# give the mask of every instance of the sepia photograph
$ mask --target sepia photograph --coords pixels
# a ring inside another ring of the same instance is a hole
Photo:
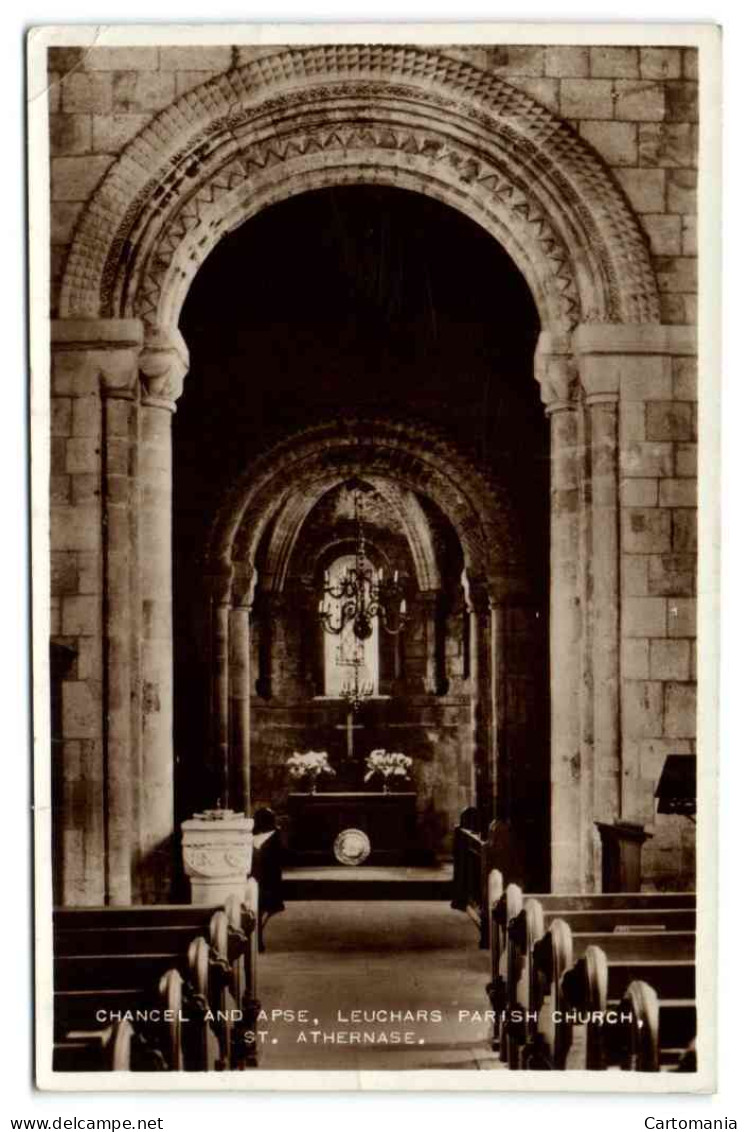
[[[43,1089],[435,1089],[708,1092],[714,1088],[714,1012],[717,594],[714,539],[719,461],[710,427],[720,408],[713,252],[703,234],[718,225],[720,45],[713,24],[296,26],[43,26],[29,32],[36,967],[36,1082]]]

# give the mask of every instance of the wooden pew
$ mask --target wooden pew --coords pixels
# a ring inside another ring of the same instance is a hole
[[[110,1026],[94,1031],[72,1031],[54,1042],[53,1053],[53,1067],[57,1072],[73,1071],[77,1072],[94,1071],[160,1071],[166,1069],[165,1060],[158,1050],[146,1042],[142,1035],[137,1032],[129,1021],[121,1020]]]
[[[660,1009],[657,993],[645,982],[636,979],[630,984],[621,1001],[620,1008],[622,1016],[630,1015],[631,1021],[622,1026],[622,1052],[620,1060],[621,1067],[626,1070],[644,1072],[658,1072],[660,1068]]]
[[[470,807],[461,814],[459,825],[455,827],[453,841],[453,893],[451,905],[455,909],[467,912],[479,928],[479,946],[487,949],[490,945],[490,907],[488,889],[488,879],[492,870],[502,871],[504,860],[507,856],[507,837],[505,823],[492,821],[484,838],[479,831],[479,817],[477,809]]]
[[[573,953],[572,934],[566,922],[558,918],[554,918],[545,934],[535,943],[534,956],[532,998],[532,1008],[537,1018],[527,1034],[527,1044],[523,1058],[523,1067],[539,1069],[563,1069],[570,1044],[570,1031],[566,1022],[556,1019],[556,1013],[565,1011],[566,1003],[563,991],[563,980],[572,963]]]
[[[178,966],[187,976],[187,954],[190,942],[198,934],[207,935],[212,909],[190,905],[163,906],[62,908],[55,910],[53,922],[54,956],[54,1027],[57,1038],[72,1030],[94,1031],[104,1027],[112,1014],[157,1009],[157,985],[162,974],[171,966]],[[106,1019],[96,1018],[96,1010],[106,1011]]]
[[[509,1053],[509,1031],[507,1016],[513,992],[510,988],[512,973],[509,968],[509,927],[521,912],[523,899],[521,889],[514,883],[501,892],[501,878],[497,869],[490,872],[492,898],[490,919],[491,969],[495,974],[487,988],[494,1015],[492,1035],[492,1046],[499,1054],[501,1060],[507,1060]]]
[[[667,1052],[665,1061],[678,1060],[696,1032],[694,934],[676,931],[595,934],[589,944],[590,932],[573,936],[565,921],[553,921],[564,926],[569,941],[563,948],[548,934],[539,947],[535,968],[546,976],[546,984],[537,993],[551,1011],[542,1015],[540,1050],[552,1049],[551,1068],[605,1069],[615,1064],[636,1068],[647,1059],[629,1034],[631,1026],[649,1025],[653,1018],[650,990],[657,997],[657,1040]],[[562,1017],[551,1023],[553,1008],[558,1009]],[[547,965],[551,954],[554,972],[551,978]],[[568,962],[569,943],[575,962]],[[569,1019],[572,1015],[581,1020],[576,1025]],[[649,988],[630,992],[631,986]],[[642,1039],[641,1048],[647,1050],[646,1040]],[[612,963],[608,956],[613,952],[616,957]]]
[[[684,1056],[695,1033],[695,902],[693,894],[598,894],[523,896],[515,885],[502,892],[500,874],[491,876],[491,982],[487,988],[496,1016],[492,1045],[513,1068],[606,1068],[613,1063],[639,1063],[643,1057],[629,1055],[622,1044],[627,1028],[620,1024],[573,1024],[568,1017],[619,1017],[624,999],[626,1016],[632,1013],[628,996],[631,983],[648,983],[658,995],[658,1037],[665,1064],[693,1064],[694,1056]],[[543,899],[555,914],[549,929],[538,939],[541,922],[549,918]],[[502,1026],[498,1019],[501,1011],[515,1009],[519,1017]],[[651,1009],[642,1007],[645,1025],[651,1019]],[[573,933],[568,920],[585,929]],[[511,892],[511,911],[507,917],[507,895]],[[640,1006],[641,994],[634,992],[636,1008]],[[643,1018],[634,1011],[637,1025]]]
[[[182,1071],[184,1067],[184,1055],[182,1034],[183,1028],[183,980],[178,970],[172,967],[161,976],[158,988],[158,996],[161,1009],[161,1016],[154,1028],[157,1035],[156,1040],[166,1062],[166,1066],[169,1071]]]
[[[257,948],[259,952],[264,952],[264,927],[271,915],[285,910],[282,875],[283,857],[283,849],[275,815],[270,808],[259,808],[254,815],[253,850],[251,877],[258,887],[257,914]]]
[[[193,1020],[192,1028],[188,1028],[189,1039],[185,1042],[185,1068],[198,1071],[212,1071],[220,1068],[221,1052],[217,1026],[210,1020],[210,1013],[214,1006],[213,989],[215,982],[213,968],[215,961],[212,957],[210,946],[203,936],[198,936],[191,942],[188,953],[190,1013]]]
[[[236,896],[228,898],[225,908],[229,923],[233,996],[242,1013],[241,1025],[235,1027],[235,1067],[257,1066],[257,1020],[260,1008],[257,985],[260,917],[260,898],[258,882],[253,878],[249,879],[242,902]]]
[[[542,906],[533,897],[523,900],[519,913],[509,920],[507,929],[506,964],[507,1007],[511,1015],[506,1026],[506,1058],[510,1068],[524,1068],[523,1055],[530,1044],[536,1027],[534,1016],[537,1011],[537,976],[535,969],[537,947],[544,935],[544,918]]]
[[[257,950],[258,895],[256,881],[248,882],[245,906],[238,900],[228,900],[226,911],[194,906],[147,906],[135,908],[61,909],[55,913],[55,1064],[72,1068],[84,1045],[90,1047],[86,1060],[109,1069],[108,1059],[96,1054],[97,1046],[104,1046],[113,1027],[102,1024],[133,1011],[136,1035],[163,1051],[162,1067],[193,1069],[238,1068],[256,1064]],[[164,1009],[171,1011],[168,999],[180,999],[179,1054],[176,1050],[174,1032],[167,1038],[159,1020]],[[209,1010],[217,1022],[204,1024]],[[235,1019],[239,1011],[245,1012],[240,1023]],[[182,1017],[189,1018],[189,1024],[181,1028]],[[127,1041],[117,1030],[121,1047]],[[219,1057],[212,1056],[219,1045]]]
[[[503,878],[499,870],[494,868],[489,873],[487,884],[488,916],[488,925],[491,979],[486,989],[494,1016],[491,1042],[493,1051],[498,1052],[500,1048],[501,1016],[506,1004],[505,972],[502,968],[502,957],[504,952],[506,927],[506,900],[500,913],[500,905],[504,896]]]

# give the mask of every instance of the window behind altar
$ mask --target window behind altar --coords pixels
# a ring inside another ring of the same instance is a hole
[[[330,697],[341,698],[346,689],[353,687],[356,664],[359,666],[358,682],[360,688],[371,689],[371,695],[379,695],[379,627],[378,618],[373,618],[371,635],[363,642],[354,635],[352,619],[347,622],[339,635],[324,632],[324,695]],[[348,554],[336,559],[329,569],[330,588],[339,589],[348,570],[356,566],[356,556]],[[337,626],[341,619],[341,609],[344,599],[326,594],[325,605],[331,615],[331,622]],[[374,572],[371,564],[367,559],[365,569]]]

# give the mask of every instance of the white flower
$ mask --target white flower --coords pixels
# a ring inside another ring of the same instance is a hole
[[[376,749],[370,753],[366,761],[367,772],[364,777],[364,782],[368,782],[375,774],[381,774],[385,779],[392,776],[406,778],[410,777],[410,769],[413,764],[413,758],[398,752],[388,752],[383,749]]]
[[[327,751],[310,751],[304,753],[294,752],[286,761],[290,776],[294,778],[301,778],[305,776],[316,777],[322,774],[335,775],[335,770],[329,765]]]

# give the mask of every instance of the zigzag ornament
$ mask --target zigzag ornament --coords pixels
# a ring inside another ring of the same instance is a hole
[[[554,275],[559,281],[559,299],[563,296],[567,316],[573,321],[578,319],[579,305],[574,289],[574,275],[563,248],[556,238],[548,221],[526,194],[473,157],[461,153],[441,139],[426,136],[419,138],[414,131],[371,127],[343,129],[339,127],[332,131],[321,131],[253,145],[242,155],[241,163],[235,157],[230,165],[214,173],[213,178],[194,193],[177,216],[169,224],[144,273],[151,284],[163,285],[167,274],[160,265],[173,255],[189,232],[196,242],[200,230],[217,200],[238,184],[246,185],[249,165],[260,170],[278,166],[296,157],[338,149],[348,153],[355,142],[365,149],[376,148],[422,155],[440,164],[447,164],[460,175],[461,183],[475,183],[518,216],[540,241],[547,263],[552,265]],[[138,314],[151,324],[157,318],[150,301],[137,307]],[[196,263],[200,258],[194,247],[185,254]]]

